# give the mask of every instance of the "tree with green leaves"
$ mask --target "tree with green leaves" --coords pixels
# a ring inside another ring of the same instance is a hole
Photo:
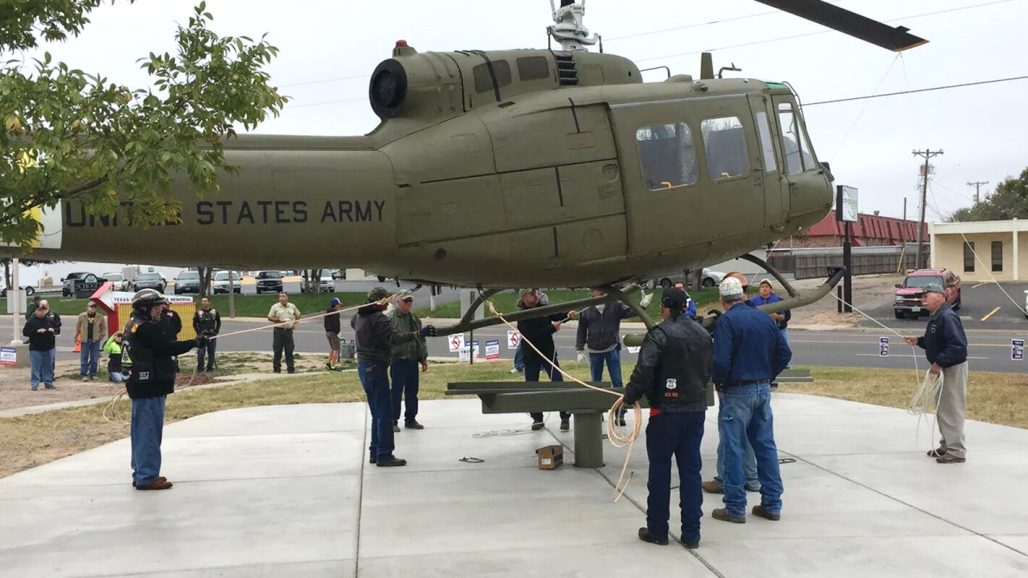
[[[179,25],[175,36],[177,53],[150,54],[139,61],[152,80],[150,88],[128,88],[97,73],[74,69],[44,53],[39,58],[25,59],[21,51],[37,49],[41,41],[62,41],[80,34],[89,21],[88,15],[105,0],[3,0],[0,15],[0,199],[0,244],[29,246],[37,236],[39,225],[30,213],[37,208],[53,208],[63,199],[82,201],[91,215],[113,215],[119,207],[128,207],[131,222],[143,226],[177,221],[180,204],[171,194],[172,179],[181,179],[200,195],[218,192],[218,172],[234,170],[224,162],[223,141],[235,135],[235,125],[250,131],[270,114],[277,115],[286,102],[263,70],[278,52],[262,38],[220,37],[207,27],[213,18],[203,2],[196,6],[186,25]]]
[[[1028,219],[1028,167],[1017,177],[1010,177],[998,184],[994,192],[985,199],[968,208],[962,208],[953,213],[950,220],[957,222],[995,220]]]

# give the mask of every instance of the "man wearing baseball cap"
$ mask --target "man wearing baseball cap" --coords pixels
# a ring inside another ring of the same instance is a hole
[[[924,288],[923,301],[931,315],[923,337],[904,337],[905,342],[925,349],[927,359],[931,364],[930,372],[934,377],[942,373],[943,383],[939,398],[936,416],[941,436],[939,448],[928,451],[927,455],[941,464],[963,463],[966,459],[964,428],[968,371],[966,335],[959,317],[948,304],[943,286],[932,284]]]
[[[724,468],[723,487],[725,508],[715,509],[711,514],[714,519],[736,523],[746,523],[746,499],[743,459],[744,452],[743,439],[747,439],[755,452],[762,504],[753,507],[752,514],[774,521],[779,520],[782,506],[781,497],[783,490],[773,429],[773,418],[770,403],[770,383],[791,361],[791,352],[774,321],[764,312],[743,304],[743,288],[738,279],[726,276],[719,288],[724,314],[718,319],[714,334],[712,380],[719,393],[720,403],[718,420],[719,432],[724,449]]]
[[[337,312],[342,306],[341,301],[336,297],[332,297],[329,301],[327,313],[323,318],[324,327],[330,348],[329,356],[327,364],[327,368],[333,371],[337,371],[342,368],[335,367],[339,360],[341,343],[339,335],[341,330],[340,314]]]
[[[393,456],[394,445],[393,416],[390,387],[387,371],[393,346],[436,334],[435,328],[429,324],[416,332],[397,333],[384,313],[391,295],[382,287],[374,287],[367,295],[367,305],[361,307],[350,321],[356,332],[356,344],[358,364],[358,374],[367,396],[368,405],[372,414],[370,452],[369,462],[381,467],[405,466],[407,461]]]
[[[392,360],[390,366],[390,376],[392,380],[391,398],[393,418],[393,433],[399,432],[399,421],[401,406],[401,401],[405,401],[404,423],[406,429],[421,430],[424,426],[416,420],[418,409],[419,371],[428,371],[427,348],[424,338],[418,338],[411,342],[406,342],[392,347]],[[418,332],[422,329],[422,322],[413,312],[413,295],[407,294],[399,299],[395,308],[387,314],[396,332],[400,334]]]

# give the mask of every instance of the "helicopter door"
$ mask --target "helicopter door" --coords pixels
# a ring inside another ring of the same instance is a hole
[[[763,176],[757,139],[751,112],[744,96],[716,96],[659,102],[612,104],[611,112],[620,154],[623,159],[623,182],[629,225],[629,254],[636,256],[658,256],[673,250],[685,261],[702,260],[716,241],[744,235],[764,226]]]
[[[763,95],[750,95],[748,98],[760,146],[760,155],[764,193],[764,204],[765,212],[764,223],[766,227],[780,228],[787,219],[789,212],[789,193],[780,162],[781,157],[776,151],[776,135],[778,134],[774,111],[768,98]]]
[[[791,95],[772,95],[772,102],[778,121],[779,137],[777,141],[783,158],[782,164],[789,190],[788,201],[785,207],[793,216],[819,210],[822,201],[819,197],[804,198],[800,193],[805,190],[817,190],[824,187],[826,178],[823,169],[817,162],[803,123],[803,119],[797,108]]]

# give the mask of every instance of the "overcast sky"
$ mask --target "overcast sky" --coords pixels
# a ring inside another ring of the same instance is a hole
[[[605,51],[627,56],[642,68],[665,65],[675,72],[698,75],[700,50],[713,50],[715,68],[735,63],[743,72],[728,74],[791,83],[805,103],[1028,75],[1021,47],[1028,15],[1028,0],[843,1],[836,4],[892,25],[902,25],[931,42],[898,55],[748,0],[721,0],[713,2],[591,0],[587,4],[586,26],[604,36]],[[282,52],[269,68],[273,81],[292,99],[281,116],[257,128],[259,133],[344,135],[369,133],[378,123],[367,102],[367,78],[379,61],[389,58],[395,40],[404,39],[419,51],[546,47],[545,27],[552,22],[547,0],[492,1],[470,0],[363,2],[324,1],[215,0],[208,3],[218,33],[267,37]],[[1028,79],[971,87],[805,108],[808,126],[819,160],[830,162],[839,183],[860,189],[860,211],[901,217],[904,197],[909,198],[908,216],[916,219],[918,159],[912,149],[943,149],[945,154],[934,159],[935,175],[928,201],[928,220],[939,220],[972,201],[974,191],[966,182],[989,181],[982,193],[1028,166]],[[81,37],[48,47],[56,58],[134,88],[149,85],[136,60],[151,51],[172,51],[175,23],[187,21],[194,2],[175,0],[140,0],[135,3],[121,2],[96,10]],[[62,265],[49,268],[61,272],[79,269]]]

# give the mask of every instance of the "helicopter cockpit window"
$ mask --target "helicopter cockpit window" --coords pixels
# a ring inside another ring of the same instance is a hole
[[[744,176],[749,171],[747,150],[744,130],[739,118],[733,116],[708,119],[701,122],[701,131],[706,147],[708,170],[712,179],[716,180]]]
[[[792,103],[780,103],[778,107],[779,120],[783,139],[782,147],[786,162],[787,174],[792,175],[800,173],[806,170],[812,170],[817,168],[805,133],[799,123],[798,116],[794,114]]]
[[[696,184],[698,172],[691,130],[686,123],[673,123],[649,126],[638,129],[636,135],[637,145],[645,183],[648,189],[657,190],[686,185]]]
[[[540,56],[534,57],[525,57],[517,58],[517,64],[520,81],[531,81],[551,78],[547,58]]]
[[[756,118],[759,137],[762,149],[763,162],[766,174],[778,171],[775,155],[772,138],[769,126],[767,113],[759,110],[756,114]]]
[[[509,61],[504,60],[498,60],[477,65],[473,70],[476,91],[481,93],[494,91],[493,78],[494,73],[496,81],[496,87],[501,88],[510,84],[512,79]],[[490,65],[492,68],[492,75],[489,70]]]

